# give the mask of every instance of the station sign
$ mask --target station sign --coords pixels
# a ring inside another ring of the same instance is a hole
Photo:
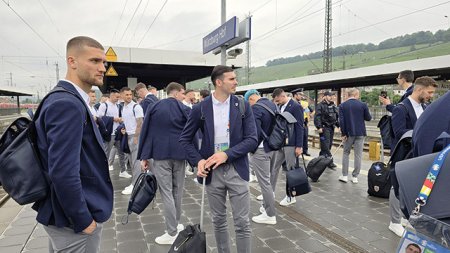
[[[203,55],[225,44],[239,35],[239,31],[238,26],[239,22],[237,17],[235,16],[223,24],[205,37],[203,39]]]
[[[105,52],[106,58],[106,60],[109,62],[116,62],[117,60],[117,55],[112,47],[109,47],[106,53]]]

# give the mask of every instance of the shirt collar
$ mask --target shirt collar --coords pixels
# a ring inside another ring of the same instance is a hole
[[[65,82],[69,83],[74,86],[74,87],[77,91],[79,94],[83,99],[89,108],[90,106],[90,102],[89,95],[77,85],[70,81],[65,79],[61,79],[61,81],[65,81]]]
[[[416,108],[421,107],[421,104],[417,102],[410,96],[408,96],[408,98],[410,101],[412,105],[412,106]]]
[[[213,96],[214,92],[211,96],[212,97],[212,101],[214,105],[226,105],[230,103],[230,96],[231,98],[230,94],[228,97],[223,103],[216,99],[214,95]]]

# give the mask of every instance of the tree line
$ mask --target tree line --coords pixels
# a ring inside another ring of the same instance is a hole
[[[384,40],[377,45],[372,43],[364,44],[363,43],[351,45],[346,45],[333,48],[332,55],[335,56],[349,55],[372,51],[381,50],[400,47],[411,46],[419,44],[429,44],[450,42],[450,28],[446,30],[439,30],[434,33],[427,31],[422,31],[411,34],[408,34]],[[313,59],[321,59],[324,51],[319,51],[317,52],[311,53],[304,55],[299,55],[291,57],[279,58],[267,61],[266,66],[271,66],[291,63]]]

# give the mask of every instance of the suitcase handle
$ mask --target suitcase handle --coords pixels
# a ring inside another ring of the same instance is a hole
[[[203,226],[204,210],[205,193],[206,178],[207,177],[203,178],[202,187],[202,191],[201,208],[200,225],[200,230],[203,230]]]

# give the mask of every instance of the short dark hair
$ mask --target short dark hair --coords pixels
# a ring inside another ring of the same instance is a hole
[[[137,91],[141,89],[147,89],[147,88],[146,84],[145,84],[141,82],[140,82],[136,85],[135,90]]]
[[[95,93],[95,90],[94,89],[90,89],[89,92],[90,93]]]
[[[210,95],[210,94],[209,90],[200,90],[200,96],[203,98],[205,98]]]
[[[110,94],[109,93],[105,93],[101,95],[103,96],[101,97],[104,97],[109,98]]]
[[[73,48],[82,49],[84,46],[96,48],[103,50],[104,50],[104,47],[97,41],[96,40],[86,36],[78,36],[69,40],[66,47],[66,53],[71,49]]]
[[[230,72],[234,72],[233,68],[232,68],[228,66],[220,65],[216,65],[218,66],[215,66],[211,74],[211,80],[214,86],[216,86],[216,80],[218,79],[223,80],[223,74],[226,73]]]
[[[432,78],[428,76],[424,76],[417,78],[414,84],[414,87],[420,86],[424,87],[428,87],[432,86],[433,87],[437,87],[437,85],[436,81]]]
[[[172,82],[168,84],[166,88],[166,93],[169,95],[173,90],[180,91],[184,89],[184,86],[176,82]]]
[[[110,90],[110,94],[115,93],[119,93],[119,90],[118,90],[114,88]]]
[[[275,88],[272,94],[272,97],[275,98],[281,95],[284,91],[284,90],[280,88],[276,88],[276,90]]]
[[[418,251],[421,252],[421,250],[422,250],[418,244],[414,243],[411,243],[408,245],[407,246],[405,249],[410,247],[411,246],[416,248],[420,250]]]
[[[124,92],[125,91],[131,91],[131,88],[127,87],[122,87],[120,91],[120,93]]]
[[[185,92],[185,94],[187,94],[191,92],[195,92],[194,91],[193,89],[187,89]]]
[[[399,75],[400,78],[404,78],[406,81],[407,82],[413,82],[414,80],[414,75],[413,71],[409,70],[404,70],[400,72]]]
[[[149,90],[155,89],[156,91],[157,88],[151,85],[150,85],[146,88]]]

